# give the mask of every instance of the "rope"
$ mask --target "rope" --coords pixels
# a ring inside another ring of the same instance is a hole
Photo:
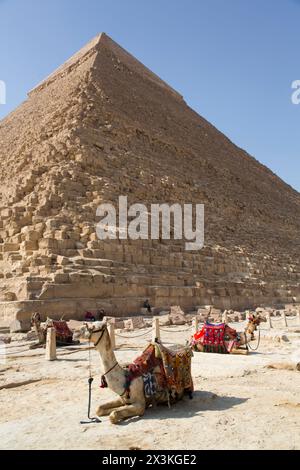
[[[88,421],[80,421],[80,424],[82,424],[101,423],[101,420],[99,418],[90,416],[92,397],[92,385],[94,378],[93,380],[92,373],[92,369],[91,352],[92,348],[90,346],[88,350],[89,352],[89,356],[88,354],[89,360],[89,369],[88,388],[88,414],[87,412],[88,417]],[[89,346],[91,344],[89,339]]]
[[[294,317],[286,317],[287,321],[293,321],[297,320],[298,317],[296,316]]]
[[[149,334],[151,330],[151,329],[147,331],[142,333],[142,334],[126,336],[127,335],[123,335],[115,332],[115,336],[127,339],[129,339],[145,336]]]
[[[260,344],[260,340],[261,334],[260,329],[258,329],[259,334],[258,338],[258,342],[256,347],[254,348],[251,347],[250,342],[247,341],[247,337],[245,333],[246,342],[246,346],[247,346],[251,349],[249,350],[255,351],[257,350]]]
[[[160,332],[161,331],[168,333],[176,333],[190,331],[192,327],[192,326],[185,329],[177,330],[165,330],[167,329],[160,328]]]

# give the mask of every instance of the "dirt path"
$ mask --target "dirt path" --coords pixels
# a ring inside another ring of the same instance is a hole
[[[142,419],[132,419],[117,426],[113,425],[104,417],[101,424],[80,425],[79,420],[86,418],[88,355],[84,345],[68,353],[66,349],[59,350],[58,360],[52,363],[46,362],[40,350],[28,351],[28,343],[13,343],[7,347],[8,357],[5,364],[0,365],[0,449],[127,449],[134,447],[147,449],[300,449],[300,373],[296,371],[269,369],[265,367],[271,363],[295,361],[300,347],[300,333],[295,329],[263,331],[259,352],[246,356],[237,356],[195,353],[193,360],[193,374],[195,382],[195,395],[193,400],[185,399],[170,409],[162,406],[148,410]],[[93,408],[112,397],[111,391],[99,389],[101,367],[98,352],[91,351],[95,378],[93,393]],[[123,345],[116,353],[120,362],[126,363],[135,357],[146,343],[142,337],[128,340],[119,338]],[[183,332],[175,333],[176,328],[172,328],[169,333],[163,332],[163,341],[183,342]],[[289,341],[279,340],[284,334]]]

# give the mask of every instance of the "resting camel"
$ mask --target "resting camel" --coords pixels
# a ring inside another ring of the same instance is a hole
[[[129,394],[125,387],[126,379],[126,366],[122,367],[118,362],[113,351],[109,334],[106,322],[101,321],[90,324],[85,324],[79,331],[75,332],[74,337],[81,340],[88,340],[93,343],[100,355],[105,372],[102,378],[102,382],[119,397],[98,407],[96,412],[97,416],[109,416],[111,423],[116,424],[129,417],[142,416],[148,406],[153,403],[153,399],[145,397],[143,376],[141,376],[133,379],[130,383]],[[168,387],[155,395],[155,402],[167,404],[170,398]],[[161,368],[158,366],[153,369],[153,373],[161,374]],[[183,397],[185,390],[182,390],[175,399],[179,400]]]
[[[247,345],[256,338],[254,336],[254,331],[256,331],[258,326],[262,320],[259,315],[252,314],[249,318],[249,320],[244,332],[237,332],[226,324],[225,323],[224,334],[225,343],[230,343],[228,342],[233,341],[233,346],[227,351],[231,354],[248,354],[249,351]],[[204,336],[206,325],[204,325],[203,329],[199,332],[194,335],[192,339],[190,344],[194,350],[201,352],[207,352],[207,349],[204,343]],[[214,325],[208,325],[208,329],[211,326],[213,329]],[[217,352],[219,351],[214,351],[212,346],[211,352]],[[245,350],[240,348],[245,345]],[[203,335],[200,337],[199,333]],[[217,324],[215,327],[218,328]]]
[[[47,334],[47,329],[50,327],[54,327],[56,331],[56,346],[63,346],[73,344],[79,344],[73,341],[73,333],[68,327],[67,323],[63,320],[57,321],[51,320],[49,317],[42,325],[40,313],[34,313],[31,318],[31,326],[33,327],[38,339],[37,343],[31,346],[31,350],[40,347],[45,346],[46,342]]]

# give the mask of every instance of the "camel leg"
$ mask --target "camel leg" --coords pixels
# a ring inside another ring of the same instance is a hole
[[[244,355],[248,355],[249,350],[248,352],[248,350],[240,349],[232,349],[231,353],[229,354],[237,354]]]
[[[121,421],[125,419],[130,417],[141,416],[144,414],[145,410],[145,405],[139,404],[141,403],[135,403],[137,404],[126,405],[118,409],[113,411],[110,415],[110,420],[112,424],[116,424]]]
[[[96,415],[100,417],[101,416],[105,416],[110,415],[112,411],[116,408],[118,408],[124,405],[124,403],[121,397],[120,397],[115,400],[111,401],[99,406],[96,412]]]

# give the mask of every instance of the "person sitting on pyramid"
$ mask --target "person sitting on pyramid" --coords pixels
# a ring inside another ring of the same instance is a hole
[[[143,308],[148,309],[146,310],[150,313],[152,313],[151,308],[151,306],[148,299],[146,299],[144,303]]]

